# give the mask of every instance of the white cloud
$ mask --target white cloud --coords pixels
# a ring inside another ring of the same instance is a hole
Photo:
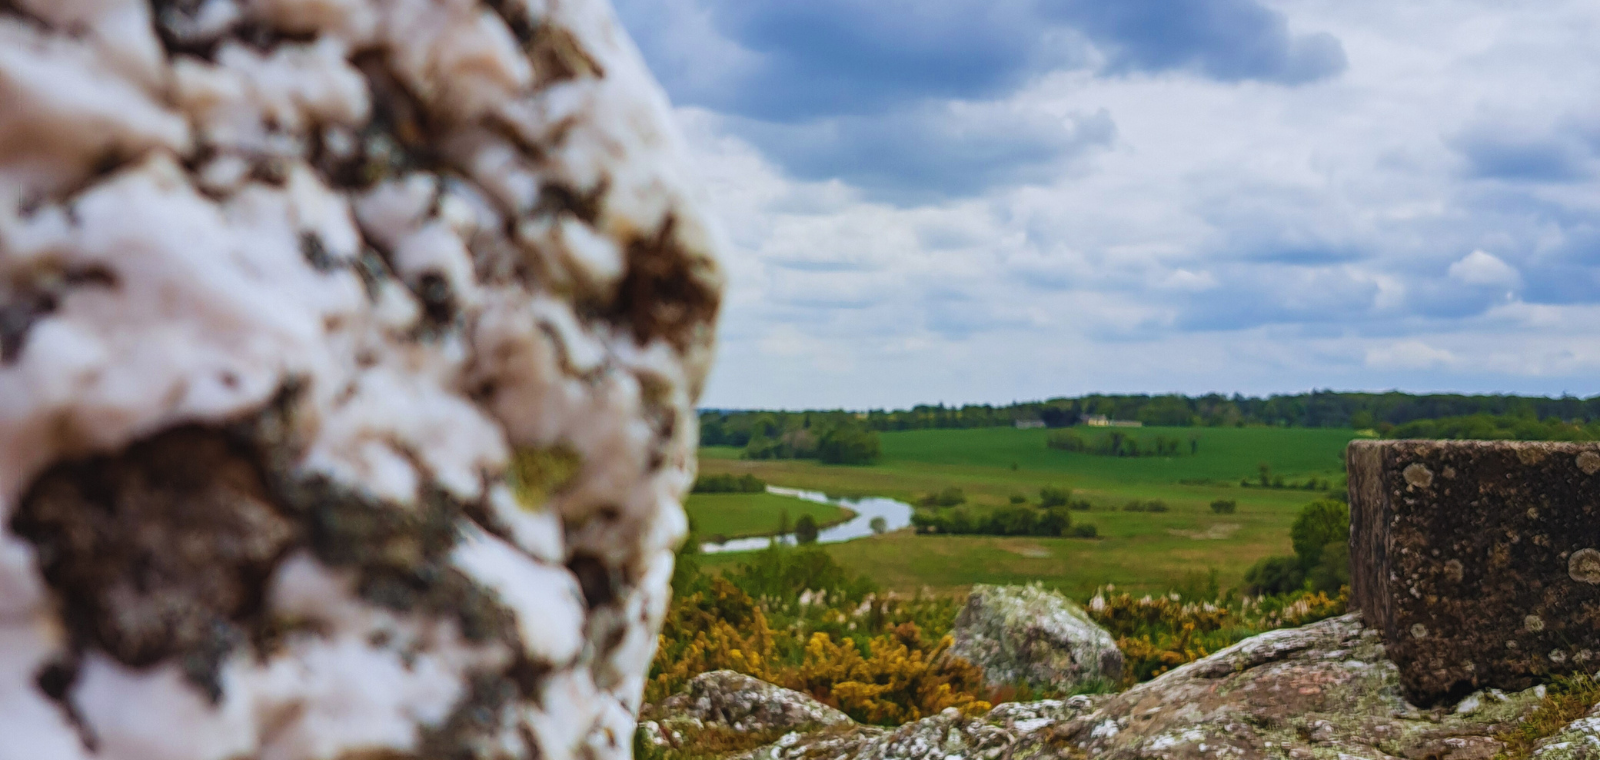
[[[1413,370],[1446,367],[1457,363],[1458,359],[1455,354],[1448,350],[1435,348],[1419,340],[1408,340],[1369,349],[1366,354],[1366,366],[1381,369],[1398,369]]]
[[[1600,87],[1600,61],[1585,30],[1600,28],[1600,7],[1584,0],[1552,0],[1532,16],[1489,2],[1277,2],[1294,28],[1327,30],[1344,42],[1350,68],[1338,77],[1309,87],[1221,83],[1181,73],[1103,77],[1081,69],[1047,74],[968,115],[999,120],[979,131],[1003,128],[1006,115],[1107,113],[1117,126],[1114,144],[1042,183],[992,188],[927,205],[885,205],[842,180],[798,181],[777,160],[728,132],[723,116],[698,108],[678,109],[697,165],[734,244],[720,360],[705,403],[717,406],[904,405],[928,401],[1004,401],[1090,391],[1276,392],[1321,388],[1600,393],[1600,305],[1600,272],[1589,253],[1600,245],[1600,180],[1566,177],[1557,185],[1467,171],[1456,138],[1478,124],[1527,124],[1530,135],[1583,126],[1587,94]]]
[[[1470,285],[1482,285],[1514,288],[1520,284],[1521,278],[1517,270],[1497,257],[1480,249],[1474,251],[1449,266],[1448,273],[1451,278]]]

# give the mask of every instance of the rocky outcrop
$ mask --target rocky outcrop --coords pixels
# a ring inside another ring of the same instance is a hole
[[[1322,757],[1424,760],[1489,760],[1504,747],[1495,736],[1511,728],[1537,705],[1543,689],[1510,694],[1486,690],[1450,706],[1421,711],[1403,699],[1398,668],[1386,659],[1378,634],[1361,626],[1358,616],[1348,615],[1301,628],[1265,633],[1114,696],[1078,697],[1063,701],[1000,705],[983,718],[967,719],[952,711],[892,730],[857,726],[787,737],[757,752],[756,757],[787,760],[850,757],[883,760],[942,760],[950,756],[987,760],[1088,757],[1121,760],[1225,758],[1309,760]],[[1582,744],[1584,727],[1574,723],[1568,748]]]
[[[1356,441],[1348,450],[1351,492],[1353,602],[1383,636],[1409,698],[1424,706],[1484,688],[1523,689],[1558,673],[1593,672],[1600,663],[1600,505],[1600,444],[1493,441]]]
[[[1052,748],[1068,754],[1072,751],[1065,745],[1045,738],[1055,727],[1070,722],[1092,711],[1096,703],[1105,701],[1106,697],[1076,696],[1068,699],[999,705],[981,717],[966,717],[953,708],[936,715],[892,729],[867,726],[840,727],[807,735],[789,734],[772,744],[746,756],[754,760],[820,760],[824,758],[851,758],[855,760],[945,760],[949,758],[1018,758],[1051,756]]]
[[[1062,595],[1036,586],[978,586],[974,587],[952,630],[954,642],[950,652],[981,667],[989,685],[1025,685],[1045,691],[1070,692],[1089,685],[1112,686],[1122,678],[1123,657],[1113,638],[1089,618],[1083,610]]]
[[[0,757],[50,760],[625,757],[665,605],[675,548],[687,526],[678,501],[693,477],[697,397],[708,366],[721,285],[713,235],[688,183],[665,101],[603,0],[0,0]]]
[[[709,727],[720,727],[740,732],[756,734],[816,729],[853,723],[845,714],[804,694],[731,671],[722,670],[705,673],[691,680],[684,691],[657,704],[647,705],[641,714],[641,726],[648,734],[664,743],[679,745],[695,733]]]

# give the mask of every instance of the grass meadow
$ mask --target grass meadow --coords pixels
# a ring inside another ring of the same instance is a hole
[[[803,515],[810,515],[822,526],[830,525],[848,518],[848,512],[840,507],[765,493],[692,493],[685,506],[701,539],[711,540],[769,535],[777,532],[785,514],[790,526]]]
[[[872,466],[823,465],[811,460],[741,461],[738,449],[711,447],[701,449],[702,473],[754,474],[772,484],[849,495],[885,496],[915,503],[922,495],[953,486],[964,490],[971,510],[1005,505],[1014,493],[1036,502],[1041,486],[1065,487],[1094,504],[1090,511],[1073,513],[1074,522],[1095,524],[1099,539],[914,535],[908,530],[826,546],[839,562],[892,590],[951,590],[977,583],[1011,583],[1037,580],[1081,598],[1107,582],[1129,591],[1160,591],[1200,583],[1214,570],[1223,589],[1241,584],[1245,570],[1260,557],[1290,553],[1288,530],[1299,508],[1324,492],[1239,486],[1241,479],[1256,479],[1261,463],[1290,483],[1314,478],[1342,482],[1342,449],[1358,435],[1353,430],[1290,428],[1144,428],[1130,432],[1142,438],[1163,435],[1183,440],[1181,456],[1121,458],[1053,450],[1044,445],[1050,430],[982,427],[969,430],[921,430],[881,434],[882,458]],[[1121,511],[1128,500],[1165,501],[1171,511],[1158,513]],[[1216,499],[1231,499],[1239,504],[1234,514],[1215,515],[1208,506]],[[714,533],[705,514],[692,499],[689,507],[703,536]],[[737,554],[705,557],[708,568],[739,561]],[[770,497],[786,502],[792,519],[799,516],[799,501]],[[717,524],[733,525],[734,516],[723,515]],[[1198,439],[1198,452],[1190,454],[1190,438]]]

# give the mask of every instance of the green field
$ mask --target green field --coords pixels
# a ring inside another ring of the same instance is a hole
[[[1144,428],[1133,433],[1141,437],[1164,434],[1184,441],[1182,456],[1121,458],[1049,450],[1044,443],[1050,431],[985,428],[968,430],[923,430],[881,434],[883,456],[876,466],[825,466],[809,460],[740,461],[738,449],[710,447],[700,450],[703,473],[752,473],[772,484],[838,493],[879,495],[910,501],[951,485],[963,489],[973,510],[1002,505],[1015,493],[1036,501],[1040,486],[1065,486],[1095,504],[1092,511],[1072,513],[1075,523],[1092,523],[1099,529],[1100,539],[951,536],[916,536],[907,531],[828,546],[837,560],[895,590],[948,589],[972,584],[1037,580],[1080,596],[1107,582],[1132,590],[1158,591],[1178,587],[1215,569],[1224,588],[1240,584],[1245,570],[1260,557],[1290,553],[1288,530],[1300,506],[1325,494],[1317,492],[1239,487],[1240,478],[1255,478],[1262,462],[1290,482],[1314,478],[1340,480],[1343,448],[1356,434],[1353,430],[1288,428]],[[1120,505],[1133,500],[1161,499],[1172,508],[1166,513],[1123,512]],[[1218,498],[1238,501],[1236,514],[1214,515],[1207,505]],[[711,566],[738,560],[735,554],[706,558]],[[1189,454],[1189,438],[1198,437],[1198,453]]]
[[[821,527],[847,520],[851,513],[835,506],[766,493],[692,493],[685,506],[696,531],[702,539],[713,540],[770,535],[777,531],[785,513],[791,526],[802,515],[811,515]]]

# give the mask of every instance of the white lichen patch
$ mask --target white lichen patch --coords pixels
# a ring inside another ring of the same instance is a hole
[[[202,0],[15,0],[0,7],[0,454],[0,757],[308,760],[354,756],[625,757],[685,521],[679,501],[694,477],[695,402],[710,362],[721,283],[715,230],[699,208],[663,98],[603,0]],[[537,498],[516,492],[507,469],[527,449],[570,453],[573,470]],[[71,544],[92,527],[100,545]]]
[[[1568,573],[1573,580],[1591,584],[1600,584],[1600,552],[1592,548],[1584,548],[1572,553],[1568,561]]]
[[[1427,489],[1432,484],[1434,476],[1431,470],[1422,463],[1413,463],[1405,468],[1402,473],[1403,477],[1411,487]]]
[[[1576,464],[1579,469],[1587,475],[1592,475],[1600,471],[1600,453],[1593,451],[1585,451],[1576,456]]]

